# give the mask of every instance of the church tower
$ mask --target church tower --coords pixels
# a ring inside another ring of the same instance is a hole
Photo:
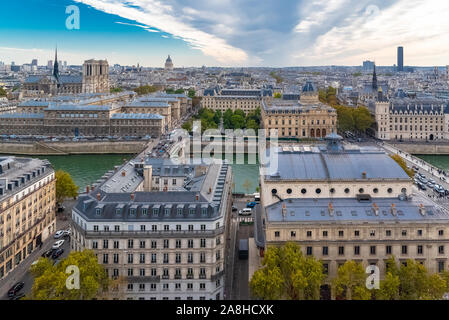
[[[376,69],[376,65],[374,64],[373,78],[372,83],[372,87],[374,92],[377,92],[378,88],[377,78]]]
[[[58,81],[59,79],[59,65],[57,55],[57,48],[56,46],[55,55],[55,60],[53,70],[53,75]]]

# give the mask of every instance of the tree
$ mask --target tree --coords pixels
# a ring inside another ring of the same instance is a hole
[[[182,89],[178,89],[173,92],[176,94],[181,94],[185,93],[185,90],[181,88]]]
[[[240,115],[238,115],[234,114],[231,118],[231,122],[233,130],[234,129],[240,129],[244,128],[245,124],[245,118]]]
[[[408,168],[406,163],[404,159],[402,157],[397,154],[393,155],[392,154],[391,158],[398,163],[398,164],[407,174],[410,178],[413,178],[414,176],[414,174],[413,170]]]
[[[192,132],[193,128],[193,122],[194,121],[190,120],[186,122],[182,125],[182,129],[186,130],[188,132]]]
[[[385,279],[380,282],[380,288],[376,294],[376,299],[381,300],[399,300],[400,298],[399,287],[400,289],[400,280],[398,275],[395,275],[391,272],[387,272],[385,278]]]
[[[57,266],[53,265],[48,258],[43,258],[39,259],[38,263],[31,267],[31,272],[35,278],[32,289],[30,299],[35,300],[90,300],[98,297],[102,297],[108,290],[110,282],[102,265],[98,264],[98,259],[92,250],[85,250],[81,252],[77,251],[72,251],[67,258],[63,259]],[[79,270],[79,289],[68,289],[66,285],[66,281],[69,275],[66,271],[68,266],[76,266]]]
[[[233,129],[231,119],[233,115],[233,111],[231,109],[227,109],[223,114],[223,124],[225,129]]]
[[[195,96],[195,90],[193,89],[189,89],[188,92],[188,97],[192,98],[192,100]]]
[[[297,244],[290,242],[281,247],[269,247],[265,254],[263,262],[263,267],[255,272],[250,282],[251,291],[253,296],[262,299],[266,299],[277,300],[281,299],[296,300],[318,300],[320,297],[320,287],[325,277],[323,271],[323,267],[321,262],[312,257],[305,257]]]
[[[336,107],[337,113],[337,120],[338,126],[341,131],[350,131],[354,130],[355,125],[354,124],[354,120],[353,115],[351,111],[348,107],[344,107],[340,106],[342,107]]]
[[[359,107],[353,110],[353,115],[355,127],[355,129],[359,131],[360,132],[364,132],[369,128],[370,128],[373,123],[373,119],[370,112],[369,111],[366,107]]]
[[[333,285],[336,295],[344,298],[347,300],[369,300],[371,297],[371,293],[366,287],[366,278],[367,276],[363,267],[361,263],[357,263],[353,261],[346,261],[344,265],[338,268],[338,273],[337,277],[333,281]]]
[[[236,109],[234,112],[234,115],[239,115],[244,118],[246,117],[246,115],[244,111],[240,109]]]
[[[135,92],[139,95],[143,95],[155,92],[160,90],[161,88],[157,86],[144,85],[134,89]]]
[[[5,89],[1,87],[0,88],[0,97],[4,97],[7,96],[7,93]]]
[[[246,127],[247,129],[251,129],[258,130],[259,128],[259,126],[255,120],[251,119],[248,122],[247,120]]]
[[[71,177],[70,174],[62,170],[58,170],[55,174],[56,180],[56,199],[58,203],[62,203],[66,198],[73,198],[77,197],[78,193],[78,186],[76,186]]]
[[[123,89],[119,87],[115,87],[117,88],[111,88],[110,91],[112,93],[118,93],[123,91]]]
[[[282,98],[282,94],[278,92],[276,93],[274,93],[273,97],[276,99],[281,99]]]

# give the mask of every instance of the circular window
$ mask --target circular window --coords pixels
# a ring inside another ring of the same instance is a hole
[[[331,192],[332,194],[335,193],[335,189],[333,188],[331,188],[330,190],[330,194]]]
[[[392,188],[388,188],[387,192],[391,194],[393,191],[393,189]]]
[[[272,191],[272,194],[277,194],[277,189],[272,189],[271,193]]]
[[[363,194],[364,193],[364,189],[362,188],[360,188],[359,191],[360,194]]]
[[[307,191],[304,187],[301,191],[302,194],[306,194]]]
[[[292,189],[288,188],[290,189],[287,189],[287,194],[291,194],[292,193]]]
[[[379,192],[378,188],[374,188],[373,191],[373,192],[377,194]]]
[[[347,188],[343,191],[347,194],[351,191],[349,190],[351,189]]]
[[[321,189],[319,188],[317,188],[316,191],[317,194],[320,194],[321,193]]]
[[[408,193],[407,192],[407,189],[406,188],[402,188],[401,192],[404,194]]]

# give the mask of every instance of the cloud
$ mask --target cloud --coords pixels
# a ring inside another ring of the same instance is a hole
[[[201,50],[203,54],[214,58],[221,63],[236,64],[242,64],[247,60],[248,56],[245,51],[228,43],[222,38],[218,36],[204,31],[193,26],[187,20],[175,14],[175,9],[171,6],[156,0],[131,0],[127,1],[113,0],[74,0],[77,2],[85,4],[107,13],[117,15],[123,18],[134,21],[146,26],[150,26],[171,35],[179,37],[185,41],[192,47],[196,49]]]
[[[158,33],[159,31],[160,30],[152,29],[151,27],[143,25],[137,24],[128,23],[122,22],[114,22],[118,24],[125,25],[134,26],[142,28],[149,32],[151,32]]]

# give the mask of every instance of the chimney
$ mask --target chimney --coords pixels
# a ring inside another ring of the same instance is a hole
[[[284,219],[287,213],[286,205],[284,202],[282,205],[282,215]]]
[[[212,188],[210,186],[209,189],[208,193],[210,194],[212,192]]]
[[[393,216],[396,216],[397,211],[394,202],[391,206],[391,212]]]
[[[199,193],[197,193],[195,197],[195,200],[198,201],[199,201]]]
[[[122,171],[122,175],[123,177],[126,176],[126,171]]]
[[[97,200],[100,201],[101,199],[101,194],[99,193],[97,193]]]
[[[379,214],[379,209],[376,203],[373,203],[373,211],[376,216],[380,215]]]
[[[332,203],[329,203],[328,208],[329,215],[332,217],[334,214],[334,209]]]
[[[130,198],[131,196],[131,201],[134,201],[135,197],[135,194],[133,193],[131,193]]]
[[[420,204],[419,207],[419,211],[422,216],[425,216],[426,214],[426,210],[423,204]]]
[[[90,192],[90,188],[88,184],[86,187],[86,193],[88,194]]]
[[[363,171],[362,174],[362,178],[365,179],[367,178],[367,174],[366,171]]]

